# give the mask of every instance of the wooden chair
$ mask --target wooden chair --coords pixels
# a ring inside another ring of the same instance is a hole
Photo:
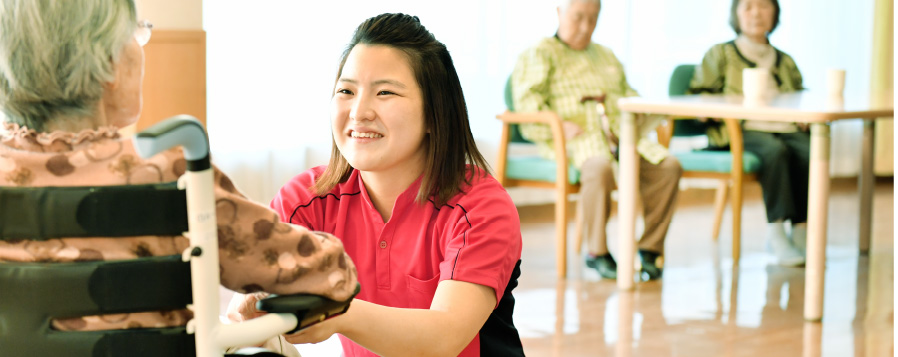
[[[718,240],[724,209],[732,185],[732,210],[733,214],[732,253],[734,263],[739,262],[741,246],[741,221],[743,186],[745,182],[757,181],[756,174],[760,168],[760,159],[752,153],[744,151],[742,132],[739,120],[726,118],[723,121],[730,139],[730,151],[708,151],[704,150],[678,151],[671,152],[680,162],[683,168],[683,178],[702,178],[719,180],[714,203],[715,216],[712,229],[712,240]],[[707,134],[703,124],[692,118],[670,118],[664,132],[659,132],[659,141],[667,147],[673,137],[703,136]],[[678,65],[672,74],[669,84],[669,95],[685,95],[695,71],[695,65]]]
[[[559,278],[566,278],[567,256],[567,223],[571,217],[567,203],[569,194],[580,192],[579,170],[569,165],[566,149],[566,140],[563,132],[561,119],[555,112],[547,111],[532,113],[515,113],[513,103],[510,76],[505,87],[504,95],[507,111],[496,116],[503,123],[499,146],[498,161],[496,171],[498,181],[505,187],[534,187],[555,190],[556,261],[556,269]],[[535,145],[521,136],[518,125],[523,123],[541,123],[549,125],[552,131],[555,156],[559,160],[550,160],[537,156],[508,156],[509,143],[524,143]],[[576,230],[575,235],[581,235],[581,211],[577,209]]]

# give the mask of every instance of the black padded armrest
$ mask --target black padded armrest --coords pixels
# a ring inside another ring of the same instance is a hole
[[[286,334],[290,334],[324,320],[337,315],[344,313],[348,310],[350,303],[360,290],[360,285],[357,284],[352,296],[344,301],[337,301],[326,298],[319,295],[303,294],[283,295],[272,295],[257,302],[256,307],[258,310],[272,313],[291,313],[295,315],[300,322],[296,328]]]

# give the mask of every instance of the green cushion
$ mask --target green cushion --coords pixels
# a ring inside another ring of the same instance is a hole
[[[521,157],[509,157],[507,161],[506,174],[507,178],[526,180],[533,180],[549,182],[556,182],[556,164],[554,160],[550,160],[535,156],[523,156]],[[569,165],[568,168],[568,181],[572,184],[579,182],[580,174],[579,170]]]
[[[680,151],[682,152],[671,152],[680,162],[682,167],[685,171],[692,171],[730,173],[732,165],[732,154],[728,151]],[[760,168],[761,163],[759,158],[755,154],[748,152],[743,152],[743,171],[747,173],[756,173]]]

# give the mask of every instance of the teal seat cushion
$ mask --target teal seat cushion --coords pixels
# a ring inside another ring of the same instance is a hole
[[[692,171],[730,173],[732,165],[732,154],[728,151],[699,151],[689,151],[671,152],[680,161],[682,168],[686,171]],[[761,163],[759,158],[755,154],[748,152],[743,152],[743,172],[750,173],[756,173],[760,168]]]
[[[520,157],[509,157],[507,161],[506,174],[508,178],[524,180],[533,180],[551,182],[556,182],[556,161],[550,160],[537,156],[522,156]],[[569,165],[568,168],[568,180],[571,184],[575,184],[579,182],[580,174],[579,170]]]

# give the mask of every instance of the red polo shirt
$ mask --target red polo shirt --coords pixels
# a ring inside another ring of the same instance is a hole
[[[437,207],[432,200],[421,206],[414,201],[421,183],[420,178],[397,198],[389,221],[385,223],[369,197],[358,171],[354,169],[347,181],[338,185],[329,194],[317,196],[308,189],[326,168],[320,165],[297,176],[285,185],[271,203],[271,207],[279,213],[284,221],[305,226],[311,230],[328,232],[342,239],[345,249],[358,268],[361,290],[357,298],[390,307],[428,309],[438,284],[441,280],[456,280],[480,284],[494,289],[498,304],[484,328],[460,356],[480,356],[483,349],[491,352],[497,343],[500,351],[509,347],[516,352],[521,346],[511,319],[514,301],[509,291],[516,285],[522,248],[519,218],[515,207],[506,192],[496,180],[475,168],[478,177],[444,205]],[[375,356],[345,337],[340,336],[345,356]]]

